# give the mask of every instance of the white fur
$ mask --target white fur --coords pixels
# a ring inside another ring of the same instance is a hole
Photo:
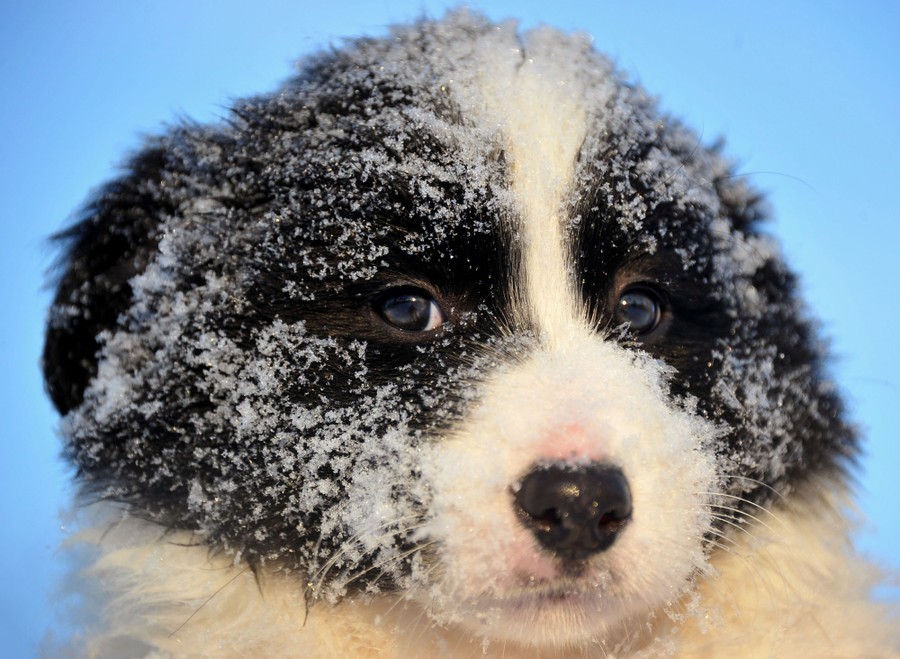
[[[705,449],[716,431],[693,416],[668,408],[659,379],[659,367],[607,342],[586,335],[560,349],[540,351],[527,362],[498,372],[487,384],[484,399],[458,433],[435,444],[424,463],[423,478],[433,485],[432,520],[423,530],[424,537],[440,541],[442,572],[437,592],[426,592],[424,599],[438,619],[457,620],[489,638],[517,639],[543,645],[557,645],[593,633],[607,635],[636,613],[676,600],[692,576],[704,566],[700,539],[709,522],[708,495],[714,486],[714,464]],[[600,461],[620,467],[629,481],[636,513],[615,544],[591,562],[589,572],[576,582],[568,582],[516,516],[512,493],[517,481],[539,462],[575,462]],[[566,589],[563,601],[551,598]]]
[[[335,607],[315,606],[306,614],[301,587],[291,578],[256,580],[245,567],[223,556],[210,557],[207,547],[192,545],[190,533],[163,536],[158,528],[130,518],[113,525],[102,524],[81,535],[99,554],[83,578],[90,584],[102,583],[108,597],[105,609],[94,612],[106,618],[105,625],[90,628],[84,646],[69,649],[73,656],[110,657],[137,656],[151,646],[155,657],[489,657],[611,657],[670,656],[689,657],[874,658],[899,656],[896,632],[886,606],[868,601],[868,590],[877,578],[874,569],[852,553],[839,497],[813,497],[798,504],[778,506],[772,513],[763,513],[759,523],[739,534],[712,561],[710,574],[699,581],[696,589],[673,602],[668,614],[659,611],[644,624],[623,625],[608,639],[546,653],[507,641],[484,642],[454,625],[436,626],[422,605],[400,598],[381,596],[350,601]],[[816,483],[815,492],[827,492],[833,484]]]
[[[529,54],[525,60],[488,64],[494,56],[493,47],[486,55],[481,77],[475,89],[481,93],[482,122],[497,128],[503,136],[512,173],[511,187],[517,203],[525,247],[524,270],[527,302],[541,328],[543,341],[550,346],[564,345],[573,327],[579,324],[573,303],[576,299],[564,252],[561,211],[562,198],[572,180],[578,151],[586,134],[585,90],[572,67],[565,66],[566,60],[547,52],[548,46],[541,38],[542,32],[531,32],[522,48]]]

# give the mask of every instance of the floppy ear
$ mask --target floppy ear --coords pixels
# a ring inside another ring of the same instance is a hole
[[[130,279],[144,270],[156,247],[158,228],[162,218],[174,210],[160,193],[159,183],[165,160],[165,150],[158,146],[140,152],[129,164],[127,175],[105,186],[87,207],[74,225],[53,237],[53,241],[61,246],[62,253],[55,267],[59,270],[56,294],[50,311],[42,361],[46,387],[55,406],[63,414],[82,403],[86,387],[97,371],[98,334],[115,326],[119,317],[129,306],[132,294]]]

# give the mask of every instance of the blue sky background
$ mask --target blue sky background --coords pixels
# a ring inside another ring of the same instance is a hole
[[[889,2],[655,2],[520,0],[474,4],[494,19],[517,16],[525,27],[545,23],[593,34],[596,44],[710,141],[723,134],[745,173],[770,196],[775,213],[772,231],[779,235],[835,350],[834,370],[868,439],[860,476],[860,506],[867,519],[858,544],[867,552],[900,569],[900,442],[895,415],[900,407],[900,285],[900,3]],[[37,366],[49,293],[42,284],[52,257],[46,241],[142,139],[183,116],[209,122],[223,116],[230,98],[270,90],[290,73],[293,60],[306,53],[341,43],[341,37],[384,33],[387,24],[443,13],[451,2],[389,0],[344,2],[192,0],[6,2],[0,5],[0,356],[0,503],[1,527],[0,655],[12,657],[32,655],[51,614],[50,594],[60,571],[61,512],[70,493],[67,470],[57,459],[56,417],[44,396]],[[900,601],[898,590],[885,589],[881,595]]]

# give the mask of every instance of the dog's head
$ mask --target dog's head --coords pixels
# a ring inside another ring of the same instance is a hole
[[[50,393],[63,416],[66,449],[88,494],[125,503],[135,514],[168,526],[196,530],[210,546],[238,554],[257,569],[279,572],[314,600],[334,601],[361,591],[396,593],[423,601],[438,621],[459,622],[488,636],[543,642],[575,641],[677,600],[704,565],[714,539],[777,491],[786,492],[809,474],[839,469],[855,445],[831,386],[821,375],[819,346],[772,239],[759,232],[760,201],[717,152],[659,110],[640,88],[628,84],[582,39],[543,29],[526,34],[458,13],[310,59],[277,93],[240,102],[223,126],[181,125],[145,147],[122,178],[105,187],[64,239],[68,245],[47,339],[44,364]]]

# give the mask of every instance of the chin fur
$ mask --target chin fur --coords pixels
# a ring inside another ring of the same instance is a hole
[[[358,596],[335,605],[307,605],[298,580],[258,573],[224,555],[213,556],[193,535],[164,533],[156,526],[124,515],[116,507],[93,506],[84,513],[92,525],[73,539],[86,566],[74,588],[73,603],[89,609],[93,619],[83,624],[81,635],[49,650],[49,656],[137,656],[154,651],[173,656],[407,657],[412,656],[472,657],[578,657],[583,656],[652,657],[769,656],[792,657],[824,656],[835,657],[892,656],[895,630],[889,609],[868,599],[868,592],[882,575],[852,552],[842,495],[821,495],[835,489],[833,481],[810,484],[811,495],[801,494],[796,504],[777,506],[711,558],[705,574],[695,576],[691,588],[651,612],[624,618],[610,626],[601,608],[583,606],[594,594],[567,604],[559,597],[534,596],[523,589],[504,603],[480,603],[488,618],[506,615],[501,633],[492,622],[479,629],[475,610],[469,621],[435,623],[430,607],[404,594]]]

